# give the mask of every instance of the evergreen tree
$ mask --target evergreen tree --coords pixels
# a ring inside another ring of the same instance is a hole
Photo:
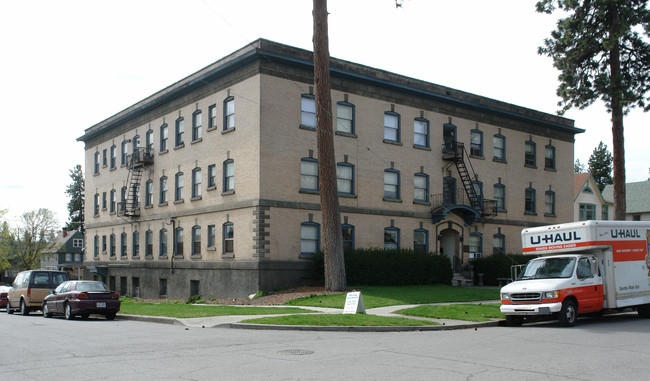
[[[69,214],[69,221],[66,225],[67,230],[74,230],[81,229],[83,232],[84,224],[84,207],[85,183],[82,169],[80,165],[76,165],[74,169],[70,170],[70,175],[72,182],[67,187],[65,193],[70,197],[70,201],[68,202],[67,207]]]
[[[601,141],[596,149],[594,149],[592,154],[588,160],[589,170],[598,186],[599,190],[602,192],[606,185],[614,183],[611,175],[613,158],[606,145]]]
[[[586,173],[585,172],[585,165],[581,163],[579,159],[576,159],[576,160],[574,164],[574,174]]]
[[[650,108],[650,98],[645,97],[650,88],[650,11],[647,7],[648,0],[542,0],[537,3],[537,12],[551,13],[557,8],[568,13],[568,17],[558,20],[557,28],[539,49],[539,53],[547,55],[553,59],[554,65],[560,72],[557,93],[561,98],[559,105],[563,107],[560,113],[574,107],[584,109],[599,99],[603,100],[612,117],[615,220],[624,220],[626,208],[623,116],[632,108],[637,106],[648,112]]]

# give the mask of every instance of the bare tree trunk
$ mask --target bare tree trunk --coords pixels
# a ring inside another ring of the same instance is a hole
[[[314,74],[318,154],[322,220],[322,237],[324,261],[325,289],[329,291],[341,291],[346,289],[346,281],[339,206],[338,197],[332,122],[332,107],[330,81],[327,12],[327,0],[314,0],[313,17]]]
[[[611,96],[612,120],[613,154],[613,192],[615,207],[615,220],[625,220],[626,210],[626,184],[624,139],[623,116],[623,108],[621,100],[622,95],[620,53],[620,47],[618,41],[613,41],[614,45],[610,52],[610,60],[611,82],[612,89]],[[616,36],[616,32],[618,28],[618,11],[614,3],[608,3],[608,9],[611,35]]]

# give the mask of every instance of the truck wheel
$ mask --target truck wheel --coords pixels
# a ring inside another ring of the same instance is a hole
[[[571,300],[565,300],[563,303],[562,308],[559,314],[559,321],[562,326],[567,327],[571,327],[575,325],[577,321],[577,310],[576,303]]]
[[[515,315],[506,315],[506,322],[507,326],[512,327],[517,327],[522,325],[523,321],[523,317]]]
[[[650,318],[650,304],[646,304],[638,307],[637,310],[638,313],[640,318]]]

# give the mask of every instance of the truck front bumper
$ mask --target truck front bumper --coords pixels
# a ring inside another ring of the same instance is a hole
[[[525,304],[501,304],[500,310],[503,314],[508,315],[548,315],[559,312],[563,306],[561,302],[556,303]]]

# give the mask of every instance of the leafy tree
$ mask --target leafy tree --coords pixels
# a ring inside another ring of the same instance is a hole
[[[85,182],[82,169],[80,165],[76,165],[74,169],[70,170],[70,175],[72,182],[67,187],[65,193],[71,198],[67,205],[69,216],[69,221],[65,227],[69,230],[76,230],[81,229],[83,232],[84,224],[84,206]]]
[[[625,220],[625,169],[623,116],[632,108],[637,106],[648,112],[650,108],[650,98],[645,97],[650,89],[650,13],[647,7],[648,0],[540,0],[536,5],[538,12],[551,13],[557,8],[568,13],[568,17],[558,20],[557,28],[539,49],[539,53],[550,56],[554,60],[554,65],[560,72],[557,93],[561,98],[560,104],[562,113],[573,107],[584,109],[599,99],[603,100],[612,117],[615,219]]]
[[[11,255],[13,251],[14,243],[13,235],[11,233],[9,225],[6,221],[0,221],[0,271],[8,270],[11,266]],[[0,210],[0,218],[1,220],[8,210]]]
[[[574,174],[586,173],[585,172],[585,165],[582,163],[581,163],[579,159],[576,159],[575,163],[574,164]]]
[[[45,208],[41,208],[37,210],[26,212],[21,216],[21,222],[14,235],[16,242],[15,252],[17,263],[17,267],[22,270],[35,268],[39,263],[41,254],[45,250],[55,237],[55,229],[58,223],[51,211]]]
[[[607,184],[612,184],[613,180],[611,175],[613,158],[606,145],[601,141],[597,148],[594,149],[592,154],[588,160],[589,170],[598,186],[601,193]]]
[[[314,57],[314,75],[317,133],[317,139],[322,219],[322,236],[324,260],[325,289],[329,291],[342,291],[346,289],[346,281],[342,234],[340,218],[340,210],[338,198],[333,132],[330,75],[329,65],[330,57],[329,52],[327,10],[327,0],[313,0],[313,35]]]

